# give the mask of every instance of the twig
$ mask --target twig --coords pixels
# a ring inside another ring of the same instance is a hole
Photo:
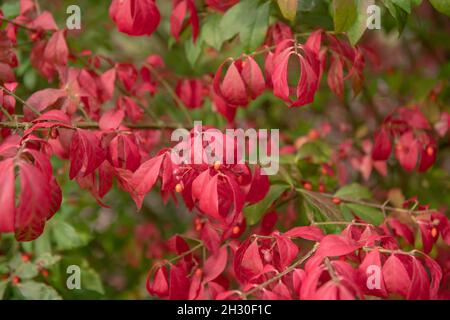
[[[140,124],[124,123],[123,125],[127,127],[127,128],[139,130],[140,129],[175,129],[184,128],[184,126],[180,124],[145,124],[147,123]],[[0,122],[0,128],[21,129],[25,129],[29,128],[35,124],[31,122],[16,122],[12,121],[10,122]],[[90,129],[99,129],[99,124],[95,122],[80,122],[71,125],[75,128]]]
[[[246,298],[252,294],[266,287],[272,283],[280,279],[294,270],[312,256],[316,251],[318,247],[318,243],[316,243],[314,247],[307,253],[296,261],[290,266],[283,271],[279,273],[272,278],[255,287],[247,292],[242,294],[243,297]]]
[[[144,64],[163,86],[165,89],[171,96],[173,98],[185,117],[189,124],[192,123],[192,119],[188,111],[188,109],[181,99],[180,99],[172,88],[166,80],[162,78],[158,72],[151,65],[147,64]]]
[[[17,100],[22,103],[22,105],[27,107],[28,108],[34,113],[37,115],[41,115],[41,113],[36,109],[32,106],[28,104],[28,103],[18,96],[13,92],[7,89],[7,88],[0,84],[0,89],[4,90],[5,92],[13,97]]]

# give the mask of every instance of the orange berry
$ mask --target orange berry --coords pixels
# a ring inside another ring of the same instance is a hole
[[[41,272],[42,276],[46,278],[49,276],[49,271],[47,269],[43,269]]]
[[[431,231],[431,234],[433,238],[436,238],[438,235],[438,231],[434,226]]]
[[[239,234],[240,230],[240,227],[238,226],[234,226],[232,230],[232,233],[235,235]]]
[[[20,278],[16,276],[14,276],[12,280],[12,284],[15,285],[19,284],[20,282]]]
[[[324,185],[325,184],[320,184],[318,188],[319,192],[322,193],[326,191],[326,189]]]
[[[221,162],[219,161],[215,161],[213,165],[214,169],[217,171],[219,170],[221,166]]]
[[[195,271],[195,276],[200,277],[201,277],[203,273],[202,268],[201,270],[200,268]]]
[[[434,148],[430,146],[428,146],[426,150],[427,155],[431,157],[432,155],[433,157],[434,152]]]
[[[305,189],[309,191],[312,190],[312,184],[310,182],[307,182],[303,183],[304,190]]]
[[[181,193],[183,191],[183,187],[180,183],[175,186],[175,190],[177,193]]]
[[[27,254],[22,254],[21,258],[24,263],[25,261],[25,263],[30,261],[30,256]]]
[[[339,205],[341,203],[341,199],[334,197],[332,200],[333,203],[337,205]]]
[[[312,129],[308,134],[308,136],[311,140],[315,140],[315,139],[319,138],[319,134],[317,130],[316,129]]]

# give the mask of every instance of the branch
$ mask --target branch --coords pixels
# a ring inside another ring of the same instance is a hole
[[[312,249],[307,253],[296,261],[282,272],[279,273],[265,282],[255,287],[247,292],[242,294],[243,297],[246,298],[252,294],[267,287],[270,284],[280,279],[294,270],[308,259],[315,253],[317,249],[319,244],[317,242]]]
[[[147,123],[140,124],[124,123],[123,125],[128,128],[137,130],[141,129],[145,130],[146,129],[175,129],[184,128],[184,126],[180,124],[145,124]],[[27,129],[33,126],[36,123],[28,122],[16,122],[10,121],[12,122],[0,122],[0,128],[21,129]],[[90,129],[99,129],[99,124],[95,122],[81,122],[71,125],[75,128]]]
[[[364,201],[338,197],[343,202],[352,203],[379,209],[383,211],[385,210],[390,211],[406,213],[413,214],[422,214],[435,212],[437,211],[432,209],[420,210],[413,210],[393,207]],[[309,196],[322,196],[326,198],[331,198],[329,199],[337,198],[333,194],[321,193],[305,190],[306,189],[297,188],[296,190],[301,193],[305,194]]]
[[[7,88],[0,84],[0,89],[1,89],[13,97],[18,101],[24,106],[31,110],[34,113],[39,116],[40,114],[41,116],[41,112],[40,112],[32,106],[30,105],[24,100],[18,96],[13,92],[7,89]]]

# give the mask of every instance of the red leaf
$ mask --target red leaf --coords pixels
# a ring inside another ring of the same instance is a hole
[[[236,62],[233,62],[229,67],[221,84],[219,88],[216,92],[218,94],[229,104],[237,106],[245,106],[248,104],[248,100],[246,88],[245,84],[238,69],[237,70]],[[223,66],[222,65],[217,72],[214,81],[216,83],[220,81],[221,73]],[[215,86],[217,90],[217,83]]]
[[[266,88],[266,84],[261,70],[259,66],[253,58],[250,55],[247,59],[242,62],[242,69],[241,76],[245,83],[248,89],[249,94],[252,99],[256,99]]]
[[[47,62],[57,66],[66,66],[68,62],[69,54],[69,50],[66,42],[65,35],[65,30],[61,30],[53,33],[47,44],[45,48],[44,54],[44,58]]]
[[[177,266],[172,266],[170,270],[169,298],[171,300],[184,300],[188,299],[188,296],[190,284],[186,272],[183,267]]]
[[[204,190],[199,202],[199,207],[201,211],[210,216],[216,219],[222,220],[219,211],[219,207],[218,184],[218,175],[216,175],[210,179],[208,183],[204,188]]]
[[[252,181],[248,192],[246,196],[246,202],[252,203],[256,203],[262,200],[266,196],[269,191],[270,187],[270,183],[267,175],[262,175],[260,170],[262,170],[260,166],[256,165],[253,172]]]
[[[258,246],[257,241],[253,241],[248,247],[243,254],[240,268],[242,268],[248,278],[253,278],[258,276],[262,273],[264,268]]]
[[[15,186],[14,163],[14,158],[10,158],[0,161],[0,179],[2,186],[0,189],[0,204],[2,208],[0,211],[0,233],[6,232],[14,232],[15,202]]]
[[[59,99],[66,96],[66,92],[61,89],[54,89],[48,88],[50,89],[44,89],[36,92],[31,95],[27,100],[27,104],[31,106],[38,111],[42,111],[56,103]],[[32,118],[34,114],[32,111],[25,107],[24,111],[26,114],[28,119]]]
[[[154,0],[113,0],[109,10],[109,14],[111,18],[115,23],[119,31],[127,34],[131,36],[136,36],[151,35],[157,28],[160,22],[160,14]]]
[[[341,99],[343,99],[344,95],[344,80],[343,65],[341,59],[337,56],[333,55],[331,59],[331,63],[330,68],[328,72],[328,77],[327,79],[328,85],[333,92]]]
[[[414,137],[413,131],[408,131],[402,135],[396,145],[395,152],[397,158],[403,168],[407,171],[412,171],[415,167],[417,163],[418,157],[419,148],[418,141]]]
[[[388,159],[391,153],[392,149],[391,141],[389,135],[389,133],[383,128],[381,128],[377,133],[375,136],[375,141],[372,153],[372,158],[375,160],[380,160],[384,161]]]
[[[102,115],[99,122],[99,126],[101,130],[113,130],[118,129],[123,120],[125,116],[124,111],[120,110],[110,109]]]
[[[100,141],[94,133],[90,131],[82,129],[77,129],[73,135],[70,147],[70,160],[71,164],[69,176],[71,180],[77,176],[84,177],[94,172],[102,163],[105,159],[106,155],[104,150],[101,146]]]
[[[361,248],[361,245],[351,240],[346,237],[338,235],[326,235],[321,241],[318,249],[316,254],[319,256],[341,256],[349,254]]]
[[[143,196],[151,190],[156,182],[159,176],[162,164],[165,154],[162,154],[147,161],[143,163],[135,173],[134,173],[132,181],[132,185],[134,185],[135,191],[139,197],[134,199],[139,210],[142,206]]]
[[[296,257],[298,253],[298,248],[287,236],[278,234],[275,234],[279,257],[280,257],[280,266],[281,270],[282,270],[291,264],[291,263]]]
[[[169,292],[169,286],[167,276],[167,272],[165,268],[166,267],[161,267],[159,268],[158,268],[155,274],[153,282],[151,282],[150,274],[147,278],[146,287],[150,295],[155,295],[161,298],[166,298]]]
[[[393,253],[386,261],[383,267],[382,271],[383,277],[388,293],[393,294],[397,294],[406,297],[408,293],[411,284],[411,280],[405,267],[400,259],[395,256]]]
[[[19,199],[19,204],[17,208],[15,219],[15,234],[17,241],[30,241],[35,239],[42,234],[47,219],[50,211],[50,206],[49,195],[51,191],[49,185],[45,176],[39,169],[32,165],[24,162],[19,163],[20,169],[20,177],[21,191]]]
[[[220,276],[225,269],[227,264],[227,247],[225,246],[209,257],[205,262],[204,267],[204,277],[203,281],[208,282],[213,280]]]
[[[408,300],[428,300],[430,296],[430,283],[427,272],[420,261],[416,258],[412,256],[413,273],[411,283],[407,297]]]
[[[323,239],[324,235],[321,229],[317,227],[313,226],[302,226],[300,227],[295,227],[291,229],[285,233],[285,236],[290,237],[296,238],[300,238],[313,241],[320,241]]]

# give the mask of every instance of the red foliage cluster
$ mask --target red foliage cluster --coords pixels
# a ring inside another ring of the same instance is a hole
[[[51,14],[46,11],[39,14],[32,0],[21,0],[20,15],[0,30],[0,91],[1,121],[14,120],[14,124],[0,130],[0,206],[0,233],[14,232],[18,241],[34,241],[43,231],[46,223],[60,207],[62,196],[49,159],[55,155],[70,162],[69,177],[93,195],[101,206],[115,179],[119,187],[129,193],[140,209],[146,195],[159,181],[162,200],[177,199],[179,194],[187,208],[199,214],[193,231],[198,243],[193,245],[182,236],[174,236],[166,244],[176,258],[157,262],[148,279],[147,288],[150,294],[167,299],[242,299],[251,295],[262,299],[362,299],[366,296],[385,298],[395,296],[411,299],[450,298],[446,284],[449,272],[428,256],[440,236],[446,244],[450,244],[450,224],[444,213],[415,203],[414,213],[401,217],[386,216],[382,226],[375,226],[359,219],[347,223],[341,234],[325,234],[319,223],[282,232],[276,228],[277,216],[272,200],[260,225],[249,228],[243,214],[244,207],[261,202],[269,193],[270,183],[259,166],[246,163],[230,164],[223,157],[212,164],[204,158],[209,143],[202,141],[200,150],[193,148],[188,158],[200,156],[201,162],[176,163],[172,157],[174,151],[192,145],[204,132],[196,127],[190,131],[188,140],[170,148],[160,148],[154,156],[163,129],[174,129],[167,126],[143,128],[141,121],[146,118],[145,97],[154,95],[162,86],[167,86],[164,63],[161,57],[152,55],[139,67],[130,63],[122,63],[86,51],[73,53],[66,43],[67,32],[58,28]],[[177,78],[173,96],[175,103],[188,109],[200,108],[209,96],[216,110],[232,125],[238,108],[247,106],[268,89],[290,107],[300,107],[313,102],[325,73],[329,87],[338,98],[344,98],[347,79],[355,96],[361,89],[367,53],[362,47],[350,45],[346,39],[318,30],[313,32],[304,43],[296,41],[289,26],[277,21],[268,31],[265,45],[254,53],[227,59],[218,69],[215,75],[198,78]],[[406,171],[424,172],[434,164],[438,149],[432,126],[418,108],[401,107],[384,119],[373,144],[367,140],[362,143],[362,152],[355,154],[352,142],[344,141],[333,153],[331,162],[319,163],[322,177],[334,177],[337,171],[339,183],[346,180],[341,165],[346,158],[367,180],[374,166],[381,174],[386,174],[386,164],[395,143],[395,156]],[[58,86],[37,91],[23,102],[23,123],[12,118],[16,110],[16,82],[13,70],[18,64],[13,48],[21,26],[32,43],[30,58],[32,66],[50,82],[57,79]],[[120,32],[133,36],[151,35],[160,24],[160,14],[155,0],[112,0],[109,15]],[[184,29],[190,26],[194,42],[199,34],[199,20],[194,0],[174,0],[170,22],[172,36],[178,41]],[[325,123],[320,131],[314,131],[284,148],[284,154],[294,153],[300,146],[329,134],[329,128]],[[143,227],[135,238],[142,250],[146,245],[143,237],[161,237],[154,229]],[[378,267],[381,273],[380,285],[374,289],[369,287],[368,267]],[[223,12],[238,2],[207,0],[206,4],[212,9]],[[444,112],[436,130],[442,136],[448,132],[450,117]],[[326,206],[339,206],[347,200],[334,197]],[[163,257],[160,250],[147,248],[152,256]],[[302,181],[303,189],[310,191],[314,186],[308,181]],[[259,54],[264,55],[264,69],[256,62]],[[68,66],[70,61],[81,62],[83,67]],[[320,179],[318,190],[323,193],[325,188]],[[412,203],[406,202],[404,212],[408,212]],[[285,201],[290,190],[281,195]],[[22,135],[11,129],[23,129]],[[198,253],[204,247],[204,256]],[[411,251],[402,250],[409,245]]]

